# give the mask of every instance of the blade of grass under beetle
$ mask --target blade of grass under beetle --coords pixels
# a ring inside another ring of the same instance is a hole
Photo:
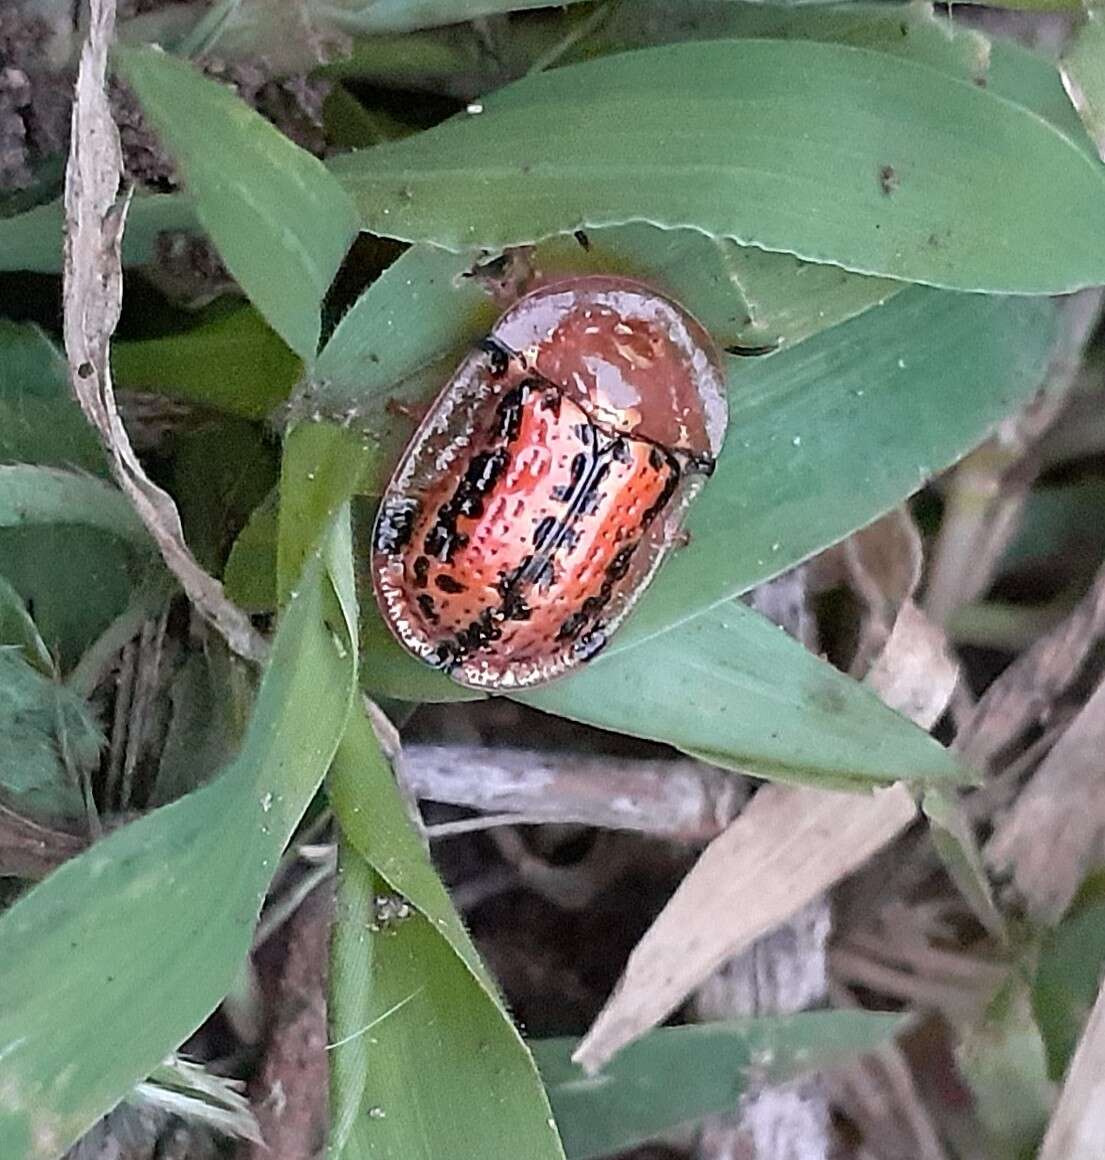
[[[735,601],[714,608],[643,643],[602,666],[587,667],[564,680],[514,698],[545,711],[613,731],[662,741],[713,764],[779,781],[815,784],[822,788],[866,788],[895,781],[964,782],[971,776],[957,758],[922,730],[883,704],[873,692],[834,669],[763,617]]]
[[[343,835],[343,864],[353,878],[339,889],[341,929],[335,935],[331,988],[335,998],[331,1064],[335,1078],[334,1142],[330,1156],[434,1160],[443,1155],[478,1155],[487,1159],[515,1157],[518,1139],[525,1139],[532,1160],[557,1160],[562,1156],[536,1070],[436,873],[407,813],[389,765],[364,714],[357,709],[350,718],[331,767],[328,788]],[[279,568],[281,588],[334,504],[350,493],[362,463],[360,444],[344,429],[325,424],[299,424],[286,440],[281,486]],[[350,586],[338,585],[345,637],[355,635],[357,612]],[[388,921],[375,911],[377,897],[391,893],[407,911]]]
[[[351,556],[347,511],[337,518],[319,556],[312,554],[281,622],[240,754],[214,783],[115,832],[57,871],[0,917],[0,1090],[0,1155],[53,1160],[99,1116],[115,1104],[204,1019],[227,991],[247,952],[254,922],[271,873],[305,805],[314,794],[344,729],[355,684],[355,644],[342,620],[329,611],[338,601],[334,584],[351,600]]]
[[[730,426],[716,471],[689,514],[690,543],[669,559],[640,605],[592,666],[601,670],[617,662],[632,666],[634,646],[780,573],[889,510],[983,439],[995,424],[1033,395],[1043,382],[1056,326],[1055,307],[1046,300],[965,296],[912,287],[882,306],[771,358],[729,361]],[[450,700],[457,694],[449,680],[389,647],[367,674],[372,691],[418,700]],[[366,600],[361,639],[376,642],[385,631],[371,603]]]
[[[540,1039],[531,1044],[563,1135],[567,1160],[586,1160],[626,1149],[679,1125],[710,1115],[735,1111],[747,1086],[784,1082],[797,1075],[872,1050],[890,1041],[907,1023],[907,1016],[865,1011],[822,1011],[655,1029],[625,1048],[597,1076],[588,1076],[570,1060],[578,1042],[569,1038]]]
[[[353,204],[319,160],[298,147],[229,90],[199,73],[192,65],[149,47],[115,50],[120,72],[137,96],[146,115],[183,172],[198,217],[230,271],[271,326],[303,360],[313,359],[319,342],[321,302],[358,228]]]
[[[848,269],[962,290],[1055,294],[1105,280],[1105,240],[1087,246],[1086,238],[1105,238],[1105,170],[1060,131],[1025,109],[935,68],[882,53],[829,43],[761,40],[687,43],[617,55],[525,78],[485,98],[480,114],[463,116],[407,139],[335,159],[330,168],[355,197],[364,227],[388,236],[460,249],[497,248],[575,229],[643,220],[667,227],[685,226]]]

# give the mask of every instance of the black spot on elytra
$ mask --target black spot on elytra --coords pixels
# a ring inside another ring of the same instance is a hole
[[[574,640],[580,633],[587,622],[588,617],[583,611],[576,611],[569,615],[560,625],[555,638],[558,641]]]
[[[409,543],[419,511],[419,504],[416,499],[405,497],[388,497],[382,503],[377,520],[374,539],[375,550],[390,555],[398,553]]]
[[[558,416],[561,408],[562,397],[559,389],[552,387],[547,389],[542,397],[540,405],[542,410],[549,411],[553,413],[554,418]]]
[[[503,447],[494,451],[478,453],[473,459],[466,472],[465,479],[458,491],[458,495],[469,490],[477,495],[487,495],[510,461],[509,452]]]
[[[497,410],[499,438],[508,443],[512,442],[518,435],[525,405],[535,384],[533,379],[527,379],[506,393],[500,401]]]
[[[679,484],[681,475],[681,471],[678,461],[669,454],[666,458],[668,473],[660,494],[652,505],[645,512],[642,517],[642,527],[648,527],[667,505]]]
[[[426,553],[443,563],[450,563],[457,549],[468,543],[468,537],[458,532],[455,526],[456,515],[445,505],[439,512],[437,521],[426,534],[423,545]]]
[[[509,591],[504,596],[501,608],[504,619],[514,621],[528,621],[532,615],[532,610],[521,594],[515,591]]]
[[[425,619],[431,624],[437,624],[439,619],[433,599],[427,593],[423,593],[417,596],[417,604]]]
[[[607,636],[601,627],[597,627],[578,640],[573,647],[573,654],[579,661],[584,662],[588,661],[604,648],[607,642]]]
[[[624,465],[632,463],[632,457],[628,443],[624,438],[617,438],[611,446],[611,453],[614,460]]]
[[[466,586],[447,573],[441,573],[435,576],[434,583],[435,587],[441,591],[451,595],[456,595],[467,591]]]
[[[624,578],[628,571],[634,551],[638,545],[638,541],[623,546],[614,557],[606,569],[606,575],[610,581],[617,582]]]
[[[492,376],[498,378],[505,374],[509,365],[511,352],[494,339],[488,338],[479,343],[479,349],[487,355],[490,363],[490,369]]]
[[[425,555],[420,555],[415,559],[413,567],[413,581],[416,588],[422,589],[427,586],[430,561]]]

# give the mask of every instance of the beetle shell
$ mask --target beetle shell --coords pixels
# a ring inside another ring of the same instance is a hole
[[[383,495],[373,535],[372,572],[377,601],[393,634],[408,650],[467,686],[488,691],[521,689],[555,678],[598,653],[653,577],[677,536],[686,508],[711,472],[724,435],[727,411],[719,359],[706,331],[678,305],[639,283],[613,277],[582,277],[545,286],[522,298],[500,318],[485,341],[465,358],[416,431]]]

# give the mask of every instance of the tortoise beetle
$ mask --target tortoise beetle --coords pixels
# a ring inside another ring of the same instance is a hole
[[[719,356],[704,328],[675,302],[636,282],[617,277],[587,276],[547,284],[517,300],[464,360],[436,399],[402,455],[381,500],[373,533],[371,567],[376,598],[389,629],[407,650],[470,688],[493,692],[527,688],[558,677],[598,653],[643,592],[677,539],[687,507],[711,472],[726,430],[727,408]]]

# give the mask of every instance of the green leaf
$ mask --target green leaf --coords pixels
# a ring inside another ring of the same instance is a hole
[[[25,463],[75,468],[99,474],[106,474],[107,466],[100,443],[70,391],[66,363],[46,336],[36,326],[15,324],[0,319],[0,462]]]
[[[274,487],[278,468],[275,447],[259,426],[228,417],[223,422],[206,424],[198,430],[181,433],[175,438],[172,471],[172,490],[180,510],[186,539],[196,557],[205,568],[217,574],[221,570],[234,533],[246,524],[253,510]]]
[[[27,271],[43,273],[60,273],[62,266],[62,241],[64,213],[60,199],[10,218],[0,218],[0,271]],[[161,234],[179,231],[196,232],[199,226],[192,200],[182,194],[136,195],[128,212],[122,247],[123,263],[128,266],[150,264],[156,255]]]
[[[249,419],[263,419],[288,397],[300,374],[303,365],[253,308],[245,307],[220,308],[210,311],[210,319],[186,332],[153,339],[114,342],[111,353],[116,386],[121,389],[152,391]]]
[[[0,794],[24,812],[40,820],[80,817],[83,813],[83,797],[75,775],[80,771],[88,772],[96,764],[104,739],[83,700],[30,665],[18,650],[0,645]]]
[[[507,13],[524,11],[547,6],[547,0],[377,0],[367,5],[361,0],[339,0],[327,7],[326,14],[335,27],[349,34],[376,35],[465,22]],[[566,0],[566,3],[575,3],[579,0]]]
[[[331,583],[352,589],[347,513],[340,515],[324,547],[327,567],[313,554],[280,626],[240,755],[214,783],[119,830],[61,868],[0,917],[0,988],[6,999],[0,1011],[0,1087],[0,1155],[53,1160],[97,1118],[115,1104],[201,1022],[231,986],[245,956],[260,902],[284,845],[320,781],[345,726],[355,682],[354,643],[343,623],[326,626],[323,612],[335,599]]]
[[[571,677],[514,698],[545,711],[606,729],[665,742],[715,765],[776,780],[815,783],[824,788],[870,788],[877,783],[900,781],[967,781],[970,776],[955,756],[914,725],[885,706],[872,692],[813,655],[776,626],[735,601],[713,609],[614,658],[609,664],[588,666]]]
[[[601,673],[615,663],[633,666],[633,647],[782,572],[890,509],[984,438],[994,424],[1035,393],[1043,378],[1055,327],[1054,305],[1043,300],[959,296],[917,288],[905,291],[883,306],[771,358],[729,362],[730,427],[716,472],[689,514],[690,543],[669,559],[639,607],[590,668]],[[394,648],[383,654],[368,674],[373,691],[409,699],[448,700],[457,696],[452,683]],[[366,609],[362,629],[366,643],[386,631]],[[563,689],[577,678],[557,682]]]
[[[1061,1080],[1074,1053],[1099,990],[1105,958],[1105,901],[1100,896],[1101,884],[1098,880],[1094,897],[1084,900],[1042,940],[1032,995],[1032,1007],[1047,1051],[1047,1073],[1053,1081]]]
[[[357,230],[356,217],[348,198],[318,160],[296,146],[226,88],[202,76],[192,65],[151,48],[116,50],[120,71],[137,95],[143,110],[182,170],[199,218],[234,277],[273,328],[303,360],[313,360],[319,340],[321,302]]]
[[[996,904],[973,830],[959,799],[943,789],[929,789],[922,798],[922,809],[929,821],[932,842],[948,873],[983,925],[999,942],[1006,943],[1008,936],[1005,921]]]
[[[241,698],[232,678],[232,659],[216,642],[208,641],[204,651],[190,654],[174,678],[169,690],[171,716],[150,800],[151,807],[164,805],[207,783],[232,759],[241,739],[242,728],[235,711]]]
[[[522,1138],[534,1160],[558,1160],[561,1155],[535,1068],[428,857],[366,717],[354,711],[333,761],[327,786],[344,836],[343,862],[351,878],[339,891],[343,908],[335,937],[332,1069],[335,1081],[335,1135],[330,1157],[371,1155],[407,1159],[457,1154],[512,1158]],[[360,442],[333,424],[298,424],[287,438],[282,469],[278,564],[279,588],[285,592],[297,561],[308,551],[333,506],[355,486],[365,459]],[[373,937],[375,896],[390,891],[413,910],[382,937]],[[350,586],[341,585],[339,605],[328,622],[342,618],[350,635],[356,633],[356,611]]]
[[[15,645],[26,661],[48,677],[54,675],[54,662],[29,612],[23,598],[4,577],[0,575],[0,649]]]
[[[1022,978],[1013,977],[1000,991],[977,1026],[965,1028],[955,1054],[959,1069],[971,1091],[975,1113],[989,1137],[989,1148],[985,1154],[1023,1160],[1034,1157],[1054,1104],[1054,1089],[1047,1076],[1047,1062],[1041,1034],[1033,1018],[1027,986]]]
[[[734,1112],[749,1082],[782,1083],[798,1074],[874,1049],[888,1042],[907,1022],[904,1016],[864,1011],[822,1011],[655,1029],[622,1050],[600,1074],[589,1078],[570,1060],[577,1041],[570,1039],[545,1039],[530,1043],[547,1086],[569,1160],[588,1160],[630,1147],[671,1128],[714,1114]]]
[[[8,580],[27,606],[33,607],[36,625],[50,653],[56,657],[63,673],[76,663],[85,650],[127,606],[133,586],[139,579],[132,547],[114,535],[91,528],[60,523],[40,526],[0,527],[0,574]]]
[[[275,488],[257,506],[232,546],[225,570],[223,581],[228,597],[248,612],[269,612],[277,608],[277,544],[279,532],[279,496]]]
[[[406,917],[380,922],[374,912],[348,912],[341,917],[361,933],[361,957],[348,954],[352,931],[339,935],[343,955],[334,964],[345,972],[332,983],[340,995],[332,1067],[343,1096],[341,1124],[349,1143],[340,1155],[350,1158],[370,1155],[385,1160],[435,1160],[443,1156],[478,1156],[483,1160],[514,1160],[524,1139],[526,1160],[561,1160],[563,1155],[535,1066],[410,823],[405,806],[366,718],[354,713],[328,779],[330,795],[346,841],[379,879],[380,889],[361,893],[362,903],[381,893],[411,907]],[[355,1115],[351,1114],[349,1085],[362,1075],[368,1077]],[[357,1002],[357,985],[371,987]]]
[[[36,527],[54,524],[73,524],[108,532],[134,545],[149,550],[151,543],[146,528],[124,495],[111,484],[93,477],[35,465],[0,465],[0,528]]]
[[[1067,91],[1088,133],[1100,149],[1105,147],[1105,14],[1091,6],[1085,13],[1084,21],[1064,55],[1061,65]]]
[[[798,41],[714,41],[640,50],[525,78],[487,98],[479,115],[465,115],[412,138],[337,158],[331,168],[355,196],[365,227],[386,236],[462,249],[492,249],[578,228],[644,220],[667,227],[693,226],[706,233],[864,272],[958,289],[1024,293],[1056,293],[1105,281],[1105,173],[1077,144],[1028,110],[926,65],[864,49]]]

